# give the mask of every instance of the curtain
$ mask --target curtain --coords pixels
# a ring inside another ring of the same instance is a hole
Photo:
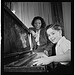
[[[11,2],[11,10],[13,11],[14,10],[15,11],[15,15],[23,22],[25,26],[29,28],[30,27],[32,27],[31,24],[32,19],[36,16],[40,16],[43,17],[46,23],[46,25],[53,23],[52,22],[51,8],[51,3],[49,2]]]
[[[17,17],[23,22],[25,26],[29,28],[30,26],[31,28],[31,23],[32,19],[36,16],[40,16],[44,18],[46,23],[46,25],[53,23],[57,23],[61,24],[64,28],[64,32],[63,35],[65,35],[67,39],[71,40],[71,2],[8,2],[4,3],[11,9],[12,12],[14,10],[16,12],[14,12]]]
[[[63,21],[62,8],[62,3],[60,2],[51,2],[51,6],[52,18],[53,23],[55,23],[63,25]]]
[[[62,6],[63,14],[64,28],[64,32],[67,39],[71,40],[71,2],[62,2]]]
[[[62,2],[51,2],[51,6],[52,18],[53,23],[60,24],[63,28],[62,35],[64,35],[64,28],[63,17],[62,6]]]

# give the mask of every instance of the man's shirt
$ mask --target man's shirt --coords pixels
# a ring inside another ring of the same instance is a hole
[[[58,42],[55,49],[56,49],[56,55],[64,54],[66,51],[70,49],[71,51],[71,42],[68,40],[63,36]],[[65,63],[60,63],[63,64],[67,64]]]

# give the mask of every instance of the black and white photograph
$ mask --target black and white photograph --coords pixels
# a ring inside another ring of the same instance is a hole
[[[42,73],[44,72],[52,74],[72,74],[74,73],[73,68],[74,68],[73,59],[73,52],[71,52],[75,50],[73,48],[71,45],[71,26],[74,25],[70,22],[72,22],[72,11],[71,2],[4,2],[3,10],[3,14],[2,14],[4,18],[2,20],[4,26],[4,30],[3,34],[4,34],[3,38],[4,44],[4,50],[2,50],[2,59],[3,69],[4,73],[9,72],[21,72],[25,73],[29,72],[42,72]]]

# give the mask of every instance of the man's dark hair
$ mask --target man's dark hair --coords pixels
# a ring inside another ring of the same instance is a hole
[[[62,35],[64,35],[63,28],[64,27],[59,24],[51,24],[46,26],[46,31],[50,28],[51,28],[58,31],[61,30],[62,31]]]

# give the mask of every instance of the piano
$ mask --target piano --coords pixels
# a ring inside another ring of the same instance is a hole
[[[32,51],[34,50],[30,50],[29,40],[28,39],[29,31],[27,27],[20,21],[14,13],[12,13],[12,12],[8,7],[4,5],[4,51],[2,51],[3,53],[3,60],[4,72],[47,72],[47,67],[46,65],[40,66],[31,66],[33,62],[31,61],[37,57],[37,53],[33,53]]]

